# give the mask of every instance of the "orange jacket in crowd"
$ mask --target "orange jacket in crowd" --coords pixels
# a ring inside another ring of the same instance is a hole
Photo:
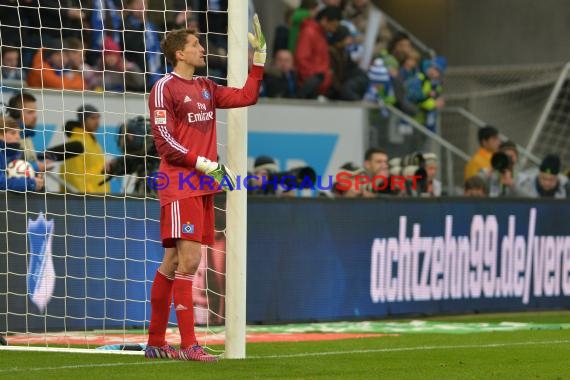
[[[28,74],[27,79],[28,86],[33,87],[39,87],[56,89],[75,90],[84,90],[86,87],[81,74],[77,72],[67,72],[63,76],[53,69],[48,61],[43,59],[43,54],[41,48],[33,58],[31,69]]]

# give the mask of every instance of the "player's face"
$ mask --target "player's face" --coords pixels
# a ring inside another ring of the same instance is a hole
[[[195,67],[205,67],[205,55],[204,57],[205,50],[200,43],[197,37],[193,35],[188,35],[187,38],[186,43],[183,50],[178,51],[178,61],[183,62],[187,65]]]

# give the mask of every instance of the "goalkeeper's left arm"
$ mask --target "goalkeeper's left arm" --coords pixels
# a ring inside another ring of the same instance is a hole
[[[253,57],[253,64],[245,84],[240,90],[240,88],[217,86],[214,93],[215,104],[216,108],[232,108],[248,106],[255,104],[258,100],[260,87],[263,76],[264,66],[266,59],[266,42],[256,13],[253,18],[253,33],[248,33],[248,38],[254,52]]]

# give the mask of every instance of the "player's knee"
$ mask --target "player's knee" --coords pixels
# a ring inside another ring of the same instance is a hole
[[[178,263],[177,270],[180,272],[194,274],[198,268],[200,261],[199,256],[198,258],[194,257],[184,257],[186,258],[180,260]]]
[[[201,245],[198,243],[189,241],[185,241],[180,244],[178,251],[178,265],[177,270],[181,272],[194,274],[199,266],[201,258]]]
[[[178,271],[185,273],[190,273],[194,274],[200,264],[201,253],[192,252],[185,255],[178,257]]]

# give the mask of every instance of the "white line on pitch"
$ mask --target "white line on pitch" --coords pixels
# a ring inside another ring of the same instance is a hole
[[[452,345],[430,346],[402,347],[360,350],[342,351],[317,352],[293,354],[277,355],[251,356],[246,358],[251,359],[289,358],[313,356],[325,356],[332,355],[355,354],[388,352],[419,351],[427,350],[450,349],[481,348],[507,347],[516,346],[538,345],[551,344],[565,344],[570,343],[570,340],[557,340],[553,341],[515,342],[502,343],[463,345]]]
[[[10,373],[40,371],[56,371],[69,369],[73,370],[76,369],[91,368],[114,367],[150,365],[165,364],[170,364],[178,362],[176,361],[172,361],[162,360],[164,361],[130,362],[106,363],[94,364],[76,365],[72,365],[53,367],[27,368],[23,368],[15,367],[7,369],[0,370],[0,374]]]
[[[555,340],[551,341],[541,341],[519,342],[497,343],[485,344],[429,346],[402,347],[356,350],[320,352],[312,352],[284,355],[274,355],[252,356],[247,357],[247,359],[277,359],[303,357],[314,357],[334,355],[359,354],[370,353],[415,351],[453,349],[484,348],[510,347],[517,346],[533,346],[540,345],[569,344],[570,340]],[[156,361],[148,361],[109,363],[92,364],[52,367],[30,368],[21,368],[15,367],[13,368],[0,370],[0,374],[37,371],[55,371],[59,370],[106,367],[137,366],[144,365],[153,365],[179,363],[179,361],[171,360],[158,360]]]

